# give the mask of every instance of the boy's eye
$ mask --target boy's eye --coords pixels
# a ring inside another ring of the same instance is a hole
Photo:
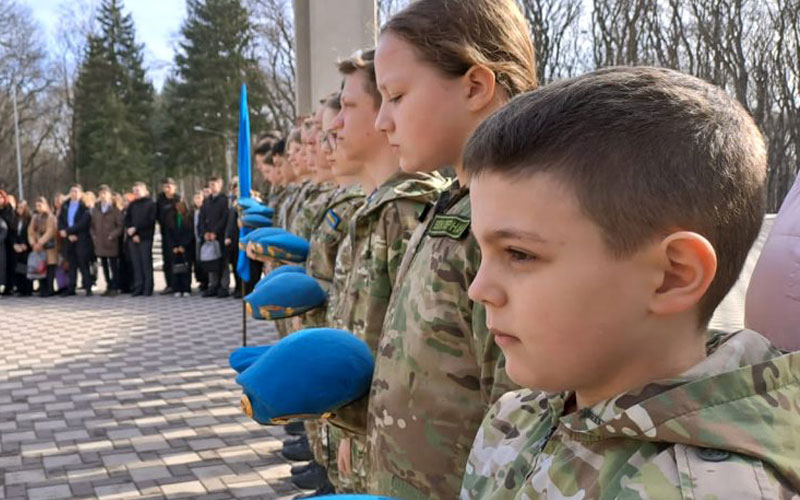
[[[512,261],[523,262],[528,261],[535,260],[536,257],[528,253],[512,248],[507,248],[505,251],[509,257]]]
[[[402,97],[402,94],[396,94],[398,95],[390,96],[389,99],[388,99],[390,103],[395,104],[399,102]]]

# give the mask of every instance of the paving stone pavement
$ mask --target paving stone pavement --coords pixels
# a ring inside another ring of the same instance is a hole
[[[41,500],[54,499],[290,498],[299,492],[288,479],[291,464],[279,455],[285,435],[280,427],[262,427],[241,413],[237,404],[241,393],[227,364],[227,354],[241,343],[241,306],[235,299],[174,298],[86,297],[63,298],[0,298],[0,498]],[[267,323],[248,320],[249,345],[274,342],[276,335]]]

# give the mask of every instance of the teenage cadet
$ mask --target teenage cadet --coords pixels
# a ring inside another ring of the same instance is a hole
[[[409,172],[455,169],[458,181],[442,196],[412,237],[397,276],[396,287],[385,319],[369,401],[368,434],[370,449],[368,481],[370,492],[407,499],[455,498],[458,494],[470,446],[485,412],[500,395],[516,386],[504,374],[502,355],[485,327],[484,310],[469,299],[466,291],[480,264],[480,252],[469,225],[470,209],[467,180],[460,166],[463,146],[477,125],[516,94],[536,87],[534,56],[528,26],[515,0],[467,0],[455,2],[418,0],[390,19],[381,31],[375,57],[377,79],[383,102],[376,124],[399,153],[401,168]],[[445,24],[443,19],[459,19]]]
[[[524,389],[505,394],[491,409],[476,436],[466,470],[462,499],[616,498],[651,499],[796,498],[800,490],[799,436],[800,410],[800,353],[783,354],[755,331],[708,332],[710,316],[738,278],[763,219],[766,170],[766,147],[756,124],[737,101],[707,82],[665,68],[608,68],[553,84],[521,97],[480,126],[465,149],[464,168],[472,177],[473,227],[484,257],[469,295],[486,306],[488,325],[505,354],[507,374]]]

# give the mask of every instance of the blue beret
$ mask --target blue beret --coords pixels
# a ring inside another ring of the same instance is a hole
[[[246,227],[255,228],[265,228],[272,227],[272,219],[266,216],[259,214],[246,214],[241,217],[242,225]]]
[[[251,197],[244,198],[238,198],[237,203],[241,210],[244,210],[262,205],[259,201]]]
[[[292,265],[284,265],[274,269],[259,280],[259,282],[255,285],[254,289],[258,288],[272,279],[282,274],[287,273],[301,273],[306,274],[306,269],[300,266]]]
[[[274,210],[267,206],[258,204],[260,205],[250,207],[243,210],[243,215],[261,215],[268,218],[272,219],[274,216]]]
[[[264,353],[271,348],[271,344],[264,346],[247,346],[238,348],[229,354],[229,364],[237,373],[241,373],[256,361]]]
[[[280,340],[268,350],[254,363],[237,377],[236,382],[244,388],[241,403],[244,412],[261,424],[282,424],[293,418],[325,418],[341,407],[367,395],[370,387],[374,364],[372,353],[366,343],[347,331],[325,328],[315,328],[298,331]]]
[[[300,263],[305,262],[309,249],[309,244],[307,240],[288,232],[284,231],[280,233],[250,238],[250,242],[254,245],[254,252],[257,257],[277,259],[286,262]]]
[[[255,238],[262,238],[267,234],[271,235],[284,233],[286,231],[284,229],[275,227],[263,227],[251,231],[239,239],[239,246],[240,250],[245,251],[248,243]]]
[[[303,273],[291,272],[283,272],[255,288],[253,292],[245,297],[248,311],[254,319],[281,319],[299,315],[324,304],[327,295],[314,278]]]

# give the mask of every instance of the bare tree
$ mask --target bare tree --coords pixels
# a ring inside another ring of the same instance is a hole
[[[38,26],[31,21],[32,17],[29,9],[12,0],[0,0],[0,179],[16,179],[16,156],[14,144],[14,128],[12,94],[16,90],[24,186],[28,195],[38,192],[40,183],[45,179],[41,174],[47,170],[49,179],[57,177],[63,166],[58,157],[50,150],[54,133],[59,122],[56,118],[58,105],[53,93],[55,81],[53,66],[49,63],[41,43],[42,37]],[[13,192],[17,192],[17,182],[8,182],[6,188]]]

